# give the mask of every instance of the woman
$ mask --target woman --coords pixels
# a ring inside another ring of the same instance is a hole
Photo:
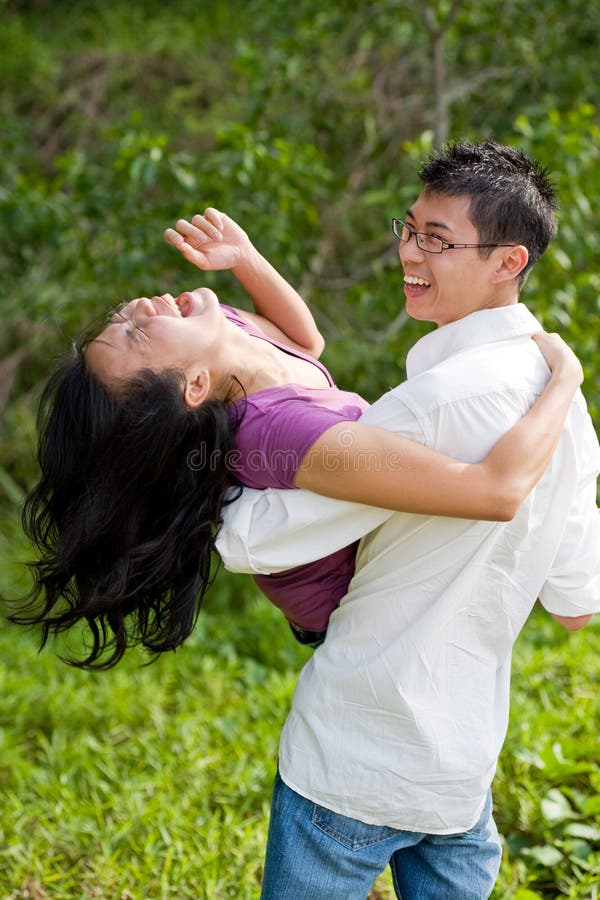
[[[177,647],[191,633],[203,594],[210,583],[215,534],[233,485],[303,487],[333,496],[409,512],[499,520],[509,519],[543,472],[557,440],[565,413],[583,374],[575,356],[554,336],[536,337],[554,373],[541,399],[478,465],[464,464],[394,434],[356,421],[367,405],[358,395],[338,390],[317,358],[324,344],[305,302],[253,247],[246,234],[227,216],[211,208],[190,222],[181,219],[165,238],[200,269],[231,269],[255,302],[255,314],[220,306],[215,293],[204,287],[174,299],[170,294],[133,300],[112,314],[101,334],[85,342],[54,376],[42,397],[40,445],[41,480],[26,502],[23,525],[42,555],[34,567],[36,580],[29,599],[30,614],[13,616],[13,621],[42,623],[42,640],[85,619],[92,637],[90,653],[78,665],[104,668],[116,664],[128,647],[139,642],[155,653]],[[313,565],[261,581],[261,587],[284,612],[303,641],[318,640],[353,574],[354,547]]]

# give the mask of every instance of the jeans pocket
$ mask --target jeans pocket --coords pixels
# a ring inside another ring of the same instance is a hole
[[[357,851],[393,838],[397,838],[400,832],[390,827],[366,824],[360,821],[334,812],[314,803],[312,818],[312,823],[318,828],[346,848]]]

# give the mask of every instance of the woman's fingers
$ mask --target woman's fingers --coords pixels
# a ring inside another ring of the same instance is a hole
[[[213,229],[213,236],[217,239],[221,238],[224,225],[224,216],[219,210],[209,207],[204,212],[203,217],[197,214],[192,218],[192,222],[199,227],[204,228],[207,222]]]
[[[177,248],[184,258],[199,268],[206,270],[227,269],[232,267],[239,259],[240,252],[235,241],[230,239],[227,230],[230,222],[224,214],[213,208],[206,208],[204,215],[194,215],[190,221],[182,218],[176,221],[174,228],[167,228],[164,233],[165,240]]]
[[[181,249],[184,242],[197,249],[207,243],[223,241],[224,215],[214,208],[206,208],[204,215],[197,214],[192,217],[191,221],[182,218],[176,221],[175,228],[167,228],[164,233],[165,241]]]
[[[192,223],[184,219],[179,219],[176,223],[174,232],[184,239],[187,243],[196,248],[199,248],[207,243],[218,242],[222,241],[222,234],[215,226],[211,224],[202,216],[194,216]],[[169,241],[176,246],[180,245],[182,241]],[[168,229],[169,233],[174,229]]]
[[[181,245],[185,241],[184,237],[175,230],[171,228],[167,228],[164,232],[164,237],[167,242],[175,246]]]
[[[191,223],[184,219],[179,219],[176,225],[177,230],[184,234],[189,241],[190,236],[192,239],[202,243],[213,241],[219,241],[223,238],[221,230],[204,216],[198,214],[193,216]]]
[[[199,268],[204,269],[210,268],[206,254],[195,248],[188,241],[183,241],[178,247],[181,253],[187,261]]]
[[[571,349],[558,334],[542,332],[538,332],[532,336],[550,369],[554,372],[558,370],[569,373],[581,383],[583,380],[583,371],[579,360]]]
[[[185,220],[179,220],[176,224],[177,230],[170,228],[166,229],[164,233],[164,237],[167,242],[177,248],[186,260],[199,268],[204,269],[209,267],[208,260],[206,255],[201,248],[212,241],[200,234],[199,229],[197,229]]]

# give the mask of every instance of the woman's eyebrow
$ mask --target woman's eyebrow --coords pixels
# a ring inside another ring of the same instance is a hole
[[[125,333],[127,337],[134,343],[138,343],[139,341],[135,328],[136,327],[125,328]],[[106,323],[115,325],[127,323],[129,320],[122,317],[121,321],[115,321],[114,317],[115,313],[111,313]]]
[[[92,344],[96,343],[100,343],[110,347],[114,349],[118,349],[114,344],[109,341],[98,336],[89,341],[89,342],[86,346],[86,348]]]
[[[122,301],[114,307],[108,312],[106,316],[106,320],[110,322],[115,316],[122,315],[122,310],[127,306],[129,301]]]

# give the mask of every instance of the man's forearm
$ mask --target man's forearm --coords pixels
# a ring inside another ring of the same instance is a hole
[[[224,510],[224,522],[217,538],[216,546],[226,568],[231,571],[258,574],[271,574],[312,562],[353,543],[387,520],[392,513],[386,510],[320,496],[304,490],[287,490],[269,489],[261,491],[245,488],[241,498]]]
[[[574,617],[563,616],[555,614],[551,614],[555,620],[569,631],[576,631],[586,626],[593,617],[592,614],[583,615]]]

